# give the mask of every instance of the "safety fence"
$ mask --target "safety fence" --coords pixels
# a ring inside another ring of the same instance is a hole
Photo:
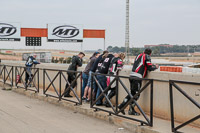
[[[92,92],[96,89],[98,87],[100,91],[99,95],[94,99],[90,101],[90,107],[95,109],[95,111],[103,111],[109,113],[109,115],[114,115],[141,123],[143,125],[153,126],[153,87],[154,87],[153,83],[154,79],[134,78],[126,76],[119,76],[100,74],[92,73]],[[64,100],[75,103],[77,105],[82,105],[82,100],[81,96],[82,92],[82,71],[70,71],[64,70],[48,69],[32,68],[29,70],[25,67],[18,66],[0,65],[0,82],[2,82],[9,85],[18,87],[33,91],[39,93],[40,87],[43,88],[43,93],[44,95],[56,98],[60,101],[60,100]],[[190,101],[200,110],[200,104],[191,97],[178,86],[177,83],[185,84],[200,85],[200,83],[181,81],[170,80],[169,83],[170,96],[171,118],[171,127],[173,132],[177,132],[181,128],[200,118],[200,114],[190,120],[176,127],[175,126],[174,116],[173,95],[173,87],[177,90],[182,94]],[[126,85],[130,85],[129,80],[133,79],[136,81],[142,81],[143,85],[139,91],[133,96],[128,86]],[[149,95],[148,98],[150,99],[149,101],[147,110],[143,110],[139,104],[140,102],[136,100],[139,96],[144,94],[147,90]],[[141,113],[140,117],[131,115],[127,115],[127,108],[130,104],[134,104],[137,110]],[[119,96],[121,97],[122,91],[126,92],[127,96],[130,97],[126,103],[122,108],[119,108],[120,103]],[[109,85],[105,87],[102,84],[99,79],[99,75],[102,76],[113,77]],[[97,106],[96,104],[100,99],[104,99],[110,107],[109,108],[102,106]],[[114,87],[115,93],[115,98],[108,97],[108,92]],[[69,90],[73,93],[73,98],[64,97]],[[32,75],[28,75],[32,78],[27,79],[26,75],[30,70]],[[76,77],[69,81],[69,75],[72,75]],[[79,79],[80,81],[78,85],[74,85]],[[122,113],[125,109],[125,115],[122,115]],[[149,112],[147,116],[146,112]],[[39,78],[43,75],[41,79]],[[92,99],[92,93],[91,94]]]
[[[82,91],[82,72],[80,71],[76,71],[62,70],[44,69],[43,70],[43,93],[44,95],[54,97],[59,99],[59,101],[61,100],[65,100],[71,102],[81,105],[82,103],[81,95]],[[77,94],[78,91],[75,90],[75,86],[78,84],[76,83],[79,78],[80,80],[80,94]],[[64,97],[67,92],[71,93],[69,92],[72,91],[75,98],[75,99]],[[53,92],[48,90],[50,90],[50,86],[52,86],[54,91],[54,93],[51,93]],[[68,75],[72,76],[71,80],[69,82],[69,77],[67,78]],[[55,83],[58,83],[59,88],[56,88]],[[54,72],[53,78],[50,78],[53,76],[48,76]],[[63,88],[65,89],[62,89]]]
[[[77,104],[81,105],[82,103],[81,95],[82,91],[82,72],[80,71],[59,70],[51,69],[46,69],[17,66],[1,65],[0,66],[0,78],[0,82],[2,82],[11,86],[14,86],[14,80],[15,82],[15,86],[18,88],[22,88],[26,90],[34,91],[35,93],[39,93],[40,87],[40,82],[43,80],[42,86],[44,95],[56,98],[60,101],[60,100],[64,100],[75,103],[77,106]],[[74,98],[71,98],[65,97],[65,93],[68,91],[73,93]],[[70,83],[67,77],[67,76],[71,74],[74,78],[72,79],[71,77]],[[76,87],[77,82],[80,78],[80,82],[79,87]],[[40,75],[41,71],[43,73],[43,77],[44,78],[40,79]],[[56,75],[55,75],[51,73],[56,73]],[[58,86],[60,87],[56,87],[56,85]],[[80,94],[77,93],[80,92]]]
[[[193,82],[179,81],[173,80],[169,80],[169,85],[170,99],[170,103],[171,119],[171,124],[172,132],[178,132],[179,129],[195,121],[196,120],[200,119],[200,114],[199,114],[191,119],[183,123],[176,127],[175,128],[174,115],[174,107],[173,92],[173,88],[175,88],[177,90],[185,97],[193,104],[199,109],[200,109],[200,103],[199,103],[196,101],[191,97],[184,91],[183,90],[179,85],[176,85],[179,83],[184,84],[199,85],[200,85],[200,83]]]
[[[15,84],[17,88],[23,88],[27,90],[38,92],[39,92],[39,80],[40,82],[39,73],[39,68],[32,68],[28,67],[28,68],[20,66],[15,66]],[[26,80],[23,80],[24,79]]]
[[[138,78],[123,76],[119,76],[109,75],[99,74],[93,73],[92,76],[92,92],[94,91],[94,87],[96,90],[98,86],[98,89],[100,89],[101,93],[97,96],[95,100],[91,101],[91,108],[94,108],[96,112],[97,111],[99,110],[107,112],[111,115],[112,114],[121,117],[139,122],[143,125],[153,126],[153,80],[151,79]],[[137,101],[138,98],[143,91],[149,89],[150,89],[150,111],[149,109],[150,114],[150,118],[149,118],[140,106]],[[130,80],[131,79],[135,81],[145,81],[146,83],[138,91],[135,95],[132,95],[130,91],[126,86],[123,80],[124,80],[126,79]],[[122,115],[119,113],[123,111],[131,104],[135,104],[139,111],[142,115],[144,119],[145,120],[142,120],[136,117],[134,117],[130,115]],[[122,89],[126,92],[129,99],[124,105],[123,107],[119,108],[119,85],[121,90]],[[106,78],[102,76],[108,76],[112,77],[112,81],[110,83],[105,89],[104,86],[101,82],[101,78]],[[114,85],[115,96],[115,105],[111,102],[108,92],[112,87]],[[111,109],[106,108],[102,106],[96,106],[99,105],[95,103],[99,102],[97,101],[102,99],[105,98],[105,101],[107,101],[111,108]]]
[[[2,80],[0,80],[0,82],[4,82],[2,83],[13,86],[13,81],[14,71],[14,67],[13,66],[5,65],[0,65],[0,78],[2,78]]]

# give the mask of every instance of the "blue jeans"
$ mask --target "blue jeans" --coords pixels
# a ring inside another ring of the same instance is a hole
[[[90,76],[84,73],[82,73],[82,81],[83,79],[82,90],[81,97],[83,97],[85,88],[88,82],[88,77]]]
[[[107,80],[106,76],[102,75],[97,75],[97,79],[103,90],[107,87],[106,80],[107,82]],[[98,85],[98,87],[96,97],[96,99],[99,97],[102,91],[100,89]],[[102,99],[103,101],[104,96],[100,96],[102,97],[95,103],[98,104],[102,104]]]
[[[94,72],[90,71],[89,70],[89,75],[87,85],[89,87],[91,87],[91,83],[92,73]]]
[[[96,83],[94,79],[93,80],[93,86],[90,85],[92,85],[92,73],[94,72],[90,71],[89,74],[87,86],[88,87],[92,88],[93,87],[93,90],[96,94],[96,87],[97,89],[96,84]]]

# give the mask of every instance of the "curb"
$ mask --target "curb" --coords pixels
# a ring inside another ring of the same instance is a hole
[[[72,103],[65,101],[57,101],[59,100],[52,97],[47,97],[41,94],[36,93],[31,91],[27,91],[21,88],[12,88],[12,91],[26,96],[32,98],[47,102],[58,106],[63,107],[67,109],[69,109],[78,113],[79,113],[92,117],[106,121],[112,124],[116,125],[120,127],[122,127],[134,133],[160,133],[160,132],[153,130],[152,127],[144,126],[137,125],[134,121],[124,119],[120,117],[118,117],[114,115],[109,116],[108,113],[104,112],[94,112],[94,109],[83,107],[85,106],[75,106],[74,103]]]

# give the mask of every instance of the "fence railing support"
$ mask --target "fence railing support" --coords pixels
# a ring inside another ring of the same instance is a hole
[[[3,83],[11,86],[12,88],[13,84],[14,76],[13,78],[14,71],[13,66],[5,65],[0,65],[1,66],[0,70],[1,68],[0,72],[0,76],[2,76],[3,82],[2,80]]]
[[[95,83],[101,91],[101,93],[96,99],[96,100],[90,102],[90,107],[95,109],[95,111],[101,110],[100,111],[108,112],[110,116],[112,114],[117,116],[132,120],[139,122],[142,126],[144,124],[149,126],[153,126],[153,80],[151,79],[143,79],[135,78],[124,76],[113,75],[103,74],[99,74],[93,73],[92,76],[92,82],[91,80],[92,86],[92,92],[93,90],[94,83]],[[146,114],[143,110],[139,105],[135,99],[137,97],[146,89],[149,87],[150,89],[150,118],[148,118]],[[130,79],[129,78],[137,80],[146,80],[147,82],[134,96],[131,94],[129,90],[126,86],[121,79],[123,78],[128,79]],[[131,102],[135,103],[135,104],[139,110],[146,121],[135,118],[129,117],[124,115],[120,115],[120,112],[126,108]],[[123,107],[119,109],[118,105],[119,103],[119,98],[118,100],[119,93],[118,95],[119,84],[121,85],[130,98],[130,99]],[[106,88],[103,88],[96,77],[98,75],[110,76],[114,78]],[[113,83],[116,83],[115,92],[116,90],[116,104],[114,108],[114,106],[109,99],[106,94],[109,90]],[[103,96],[105,99],[111,107],[112,110],[111,111],[101,107],[97,106],[95,106],[95,104],[98,100],[102,98]],[[91,96],[92,98],[92,93]]]
[[[97,85],[101,91],[101,94],[93,102],[92,98],[92,92],[91,94],[90,108],[94,108],[96,111],[100,110],[117,116],[132,120],[139,122],[142,126],[144,124],[149,126],[153,126],[153,87],[154,89],[153,79],[134,78],[132,79],[139,80],[145,80],[146,82],[135,95],[132,95],[122,80],[123,79],[128,79],[131,77],[124,76],[103,74],[99,74],[93,73],[91,79],[92,77],[91,86],[92,88],[91,93],[93,89],[94,84],[98,84]],[[47,96],[57,97],[59,101],[64,100],[75,103],[81,105],[82,103],[81,95],[82,93],[82,71],[70,71],[62,70],[46,69],[42,69],[43,75],[43,94]],[[5,84],[9,84],[10,86],[14,86],[14,76],[15,78],[15,86],[23,88],[27,90],[36,91],[34,92],[39,93],[40,73],[39,75],[41,69],[37,68],[30,68],[35,70],[33,73],[32,78],[27,84],[24,82],[23,75],[24,77],[28,69],[25,67],[4,65],[0,65],[0,77],[2,78],[1,82]],[[171,119],[171,126],[172,132],[176,132],[183,127],[199,119],[200,119],[200,114],[181,124],[175,127],[174,112],[174,107],[173,90],[175,89],[199,109],[200,109],[200,104],[187,94],[182,88],[176,84],[180,83],[183,84],[200,85],[200,83],[174,80],[169,80],[170,107]],[[149,118],[146,114],[135,99],[137,97],[146,89],[150,90],[150,109]],[[126,108],[130,103],[135,103],[138,109],[141,113],[145,120],[141,120],[136,118],[124,116],[119,113]],[[126,104],[123,108],[119,109],[118,104],[119,106],[119,85],[127,93],[130,98]],[[96,77],[97,75],[112,76],[114,78],[106,88],[103,88]],[[116,99],[115,97],[116,102],[115,107],[109,98],[108,99],[107,93],[111,86],[115,83],[116,85],[115,89],[116,95]],[[95,103],[102,97],[106,98],[105,99],[111,107],[112,111],[99,107],[95,106]],[[66,77],[64,73],[76,73],[75,79],[70,83]],[[80,79],[80,95],[78,94],[72,86],[72,85]],[[74,95],[74,99],[64,98],[64,94],[71,89]],[[52,85],[54,91],[56,95],[47,94],[47,93]],[[57,72],[53,78],[49,76],[48,71],[52,71]],[[64,83],[68,84],[68,88],[62,89],[63,78],[64,79]],[[17,75],[19,76],[23,86],[19,86],[19,81],[17,81]],[[58,89],[56,87],[54,83],[58,78],[59,82]],[[46,79],[50,82],[46,88]],[[32,82],[34,87],[28,87]],[[21,73],[21,68],[23,70]],[[32,79],[36,78],[36,80]],[[20,67],[20,72],[19,70]],[[15,69],[15,74],[14,72]]]
[[[58,98],[59,101],[64,100],[75,103],[77,106],[78,104],[80,105],[82,104],[81,95],[81,94],[79,96],[72,86],[76,81],[77,83],[77,81],[80,77],[81,79],[82,73],[81,71],[75,71],[63,70],[47,69],[43,69],[43,94],[47,96],[52,96],[50,97]],[[64,71],[66,73],[75,73],[77,74],[74,80],[70,83],[69,82],[64,74],[63,75]],[[63,98],[66,92],[69,91],[70,89],[73,93],[75,98],[75,100],[72,98]],[[67,85],[68,83],[68,87],[64,89],[63,94],[62,91],[62,77]],[[53,71],[58,73],[53,77],[53,79],[51,79],[48,73],[48,71]],[[47,92],[51,86],[53,87],[54,91],[57,94],[55,95],[51,94],[47,93]],[[56,87],[54,84],[54,83],[58,77],[59,81],[58,90]],[[47,87],[45,87],[46,82],[45,78],[47,78],[50,82]],[[82,87],[82,82],[80,82],[80,86],[81,87]],[[80,90],[80,94],[81,92],[81,88],[80,87]]]
[[[191,97],[177,85],[177,83],[188,84],[196,85],[200,85],[200,83],[191,82],[183,81],[170,80],[169,82],[169,86],[170,100],[170,104],[171,120],[171,126],[172,132],[176,132],[181,128],[185,126],[198,119],[200,119],[200,114],[199,114],[193,118],[183,123],[176,127],[175,128],[174,113],[174,107],[173,92],[173,88],[174,88],[184,96],[186,97],[184,98],[186,98],[198,108],[200,109],[200,103],[199,103],[196,101]]]
[[[32,75],[32,73],[30,74],[27,72],[27,68],[25,67],[19,66],[15,66],[15,84],[17,88],[25,88],[23,89],[32,91],[36,92],[39,92],[39,68],[30,68],[30,71],[35,70],[33,73]],[[17,81],[17,76],[21,77],[20,78],[20,80],[22,83],[22,85],[22,86],[17,85],[20,84],[19,81]],[[29,78],[27,84],[26,81],[23,80],[23,76],[25,76],[25,78]],[[28,73],[29,75],[29,77],[26,77],[26,73]],[[37,84],[36,81],[34,79],[35,77],[37,81]],[[33,86],[30,86],[32,82]],[[23,69],[22,73],[21,70],[21,69]],[[20,68],[20,72],[19,70]]]

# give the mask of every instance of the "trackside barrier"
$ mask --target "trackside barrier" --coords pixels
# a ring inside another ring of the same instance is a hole
[[[27,68],[25,67],[20,66],[16,66],[15,69],[15,84],[17,88],[25,88],[23,89],[32,91],[36,92],[39,92],[39,80],[40,82],[39,75],[39,68],[30,68],[31,70],[31,74],[32,72],[31,76],[28,72],[27,74],[31,77],[30,80],[28,80],[27,84],[25,80],[24,80],[26,77]]]
[[[122,79],[129,79],[130,77],[124,76],[117,76],[101,74],[94,74],[93,72],[92,76],[92,80],[91,84],[92,88],[92,92],[93,92],[94,88],[94,84],[95,84],[100,88],[101,92],[101,93],[98,98],[95,99],[97,100],[91,100],[90,105],[90,107],[95,109],[95,111],[101,111],[108,112],[110,116],[112,114],[121,117],[139,122],[141,125],[145,125],[144,124],[152,127],[153,125],[153,81],[152,79],[134,78],[131,77],[132,78],[130,79],[143,80],[141,81],[145,80],[146,82],[140,90],[133,96],[130,91],[123,82]],[[148,89],[148,86],[150,86],[150,118],[147,117],[147,116],[138,103],[135,99],[137,97],[146,89]],[[135,103],[135,104],[145,120],[137,119],[137,118],[125,115],[121,115],[120,112],[126,108],[131,102]],[[123,108],[119,109],[119,103],[118,98],[119,94],[119,85],[123,86],[120,89],[124,89],[126,93],[130,96],[130,99]],[[103,91],[103,87],[102,86],[97,79],[96,75],[101,75],[114,77],[114,78],[109,85]],[[116,103],[114,106],[111,102],[107,96],[108,95],[106,95],[110,88],[115,82],[116,86],[115,89],[116,93],[116,97],[115,101]],[[102,96],[105,97],[105,98],[110,105],[111,107],[111,109],[106,108],[102,106],[95,106],[96,103]],[[92,93],[91,95],[92,98]]]
[[[0,65],[0,78],[3,79],[5,78],[3,77],[4,75],[3,76],[4,65]],[[3,80],[1,81],[0,79],[0,82],[5,82]]]
[[[109,86],[104,89],[98,81],[96,77],[97,75],[105,75],[103,74],[92,74],[92,92],[94,83],[100,88],[101,92],[100,96],[95,100],[90,102],[90,107],[95,109],[97,111],[101,111],[108,112],[110,116],[112,114],[117,116],[135,121],[140,123],[143,125],[153,126],[153,79],[144,79],[132,78],[138,80],[142,80],[144,85],[138,92],[138,93],[133,96],[129,90],[126,86],[124,82],[125,79],[131,78],[127,76],[120,76],[106,75],[104,76],[109,76],[114,77]],[[14,86],[13,81],[14,83],[14,69],[15,71],[15,85],[18,87],[24,88],[27,90],[35,91],[37,94],[39,91],[39,72],[43,71],[43,91],[44,95],[58,98],[60,102],[60,100],[64,100],[72,102],[81,105],[82,103],[81,95],[82,87],[82,71],[69,71],[61,70],[47,69],[31,68],[32,72],[32,79],[25,85],[25,80],[26,67],[4,65],[0,65],[0,78],[1,78],[0,82]],[[183,84],[200,85],[200,83],[174,80],[169,80],[170,105],[171,121],[171,126],[172,132],[176,132],[183,127],[195,121],[200,119],[200,114],[181,124],[175,127],[174,113],[174,109],[173,90],[177,90],[179,92],[185,97],[199,109],[200,109],[200,104],[191,97],[176,84]],[[150,108],[149,119],[147,116],[140,106],[139,106],[138,102],[134,99],[144,92],[144,90],[148,90],[150,93]],[[139,119],[137,116],[121,115],[121,111],[125,109],[132,101],[136,105],[143,117],[143,120]],[[119,89],[125,91],[131,98],[123,108],[119,109],[118,104],[119,106]],[[110,89],[113,84],[116,84],[115,90],[116,92],[115,102],[111,101],[106,94]],[[107,108],[94,105],[100,98],[102,95],[108,102],[111,108]],[[66,77],[67,73],[76,73],[76,77],[70,84]],[[79,80],[80,78],[80,85],[76,88],[80,89],[80,96],[75,90],[75,88],[72,88],[72,84]],[[75,98],[64,98],[64,93],[70,89],[73,93]],[[56,96],[51,93],[52,91],[49,90],[53,87],[53,91]],[[68,84],[67,88],[61,86],[66,84]],[[51,72],[57,75],[52,76]],[[59,89],[56,88],[56,85],[58,85]],[[60,82],[55,82],[58,80]],[[64,84],[62,84],[63,82],[64,80]],[[30,87],[29,85],[33,85]],[[92,93],[91,96],[92,99]]]
[[[164,71],[173,72],[182,72],[183,67],[182,69],[182,67],[172,66],[160,66],[160,71]]]
[[[8,85],[13,86],[13,81],[14,77],[13,79],[14,73],[14,67],[13,66],[5,65],[0,65],[0,76],[2,79],[2,81],[0,81],[1,82],[3,82],[3,83]]]
[[[187,125],[196,120],[200,119],[200,114],[199,114],[193,118],[183,123],[176,127],[175,128],[174,117],[174,108],[173,101],[174,103],[173,98],[173,88],[175,88],[177,90],[184,96],[199,109],[200,109],[200,103],[199,103],[196,101],[191,97],[177,85],[177,83],[186,84],[196,85],[200,85],[200,83],[193,82],[179,81],[173,80],[169,80],[169,85],[170,99],[170,103],[171,119],[171,124],[172,132],[178,132],[179,129]]]
[[[82,73],[81,71],[77,71],[61,70],[47,69],[43,69],[43,94],[47,96],[52,96],[50,97],[58,98],[60,102],[60,100],[64,100],[75,103],[77,106],[77,104],[81,105],[82,103],[81,95],[82,87]],[[79,96],[73,87],[72,89],[72,86],[76,81],[77,83],[78,79],[80,79],[80,93]],[[76,77],[70,84],[66,77],[67,73],[75,73],[76,75]],[[74,96],[75,96],[75,100],[74,98],[68,98],[64,97],[65,93],[70,90],[72,91]],[[49,76],[51,72],[56,72],[56,75],[51,78],[51,76]],[[59,88],[57,90],[55,83],[57,79],[59,81],[58,84]],[[46,79],[50,82],[46,88],[46,83],[47,83]],[[53,87],[53,91],[50,90],[51,85]],[[66,89],[65,86],[67,83],[68,85],[68,87]],[[62,81],[64,81],[64,84],[62,84]],[[65,89],[62,89],[63,88]]]

